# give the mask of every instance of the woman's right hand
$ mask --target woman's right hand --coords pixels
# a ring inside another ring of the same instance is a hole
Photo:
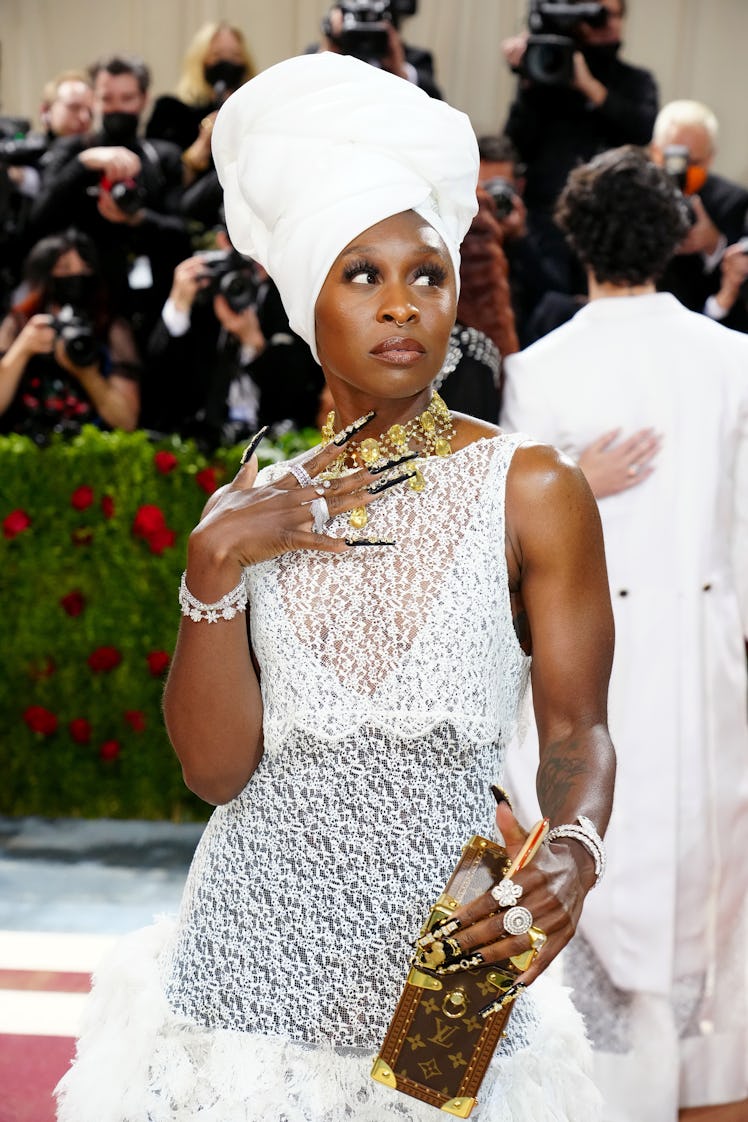
[[[577,461],[595,497],[599,499],[638,485],[651,475],[655,469],[652,462],[662,446],[662,437],[651,428],[645,428],[636,432],[625,440],[618,442],[621,429],[616,429],[605,433],[585,448]]]
[[[234,480],[215,494],[207,504],[202,519],[190,536],[188,581],[191,564],[198,568],[204,579],[208,571],[226,573],[226,581],[237,582],[241,568],[296,550],[342,553],[350,548],[345,538],[314,532],[311,505],[317,498],[325,498],[331,518],[371,503],[381,494],[368,489],[383,485],[380,469],[361,468],[342,477],[329,480],[327,486],[302,486],[290,471],[271,483],[255,488],[258,465],[254,455],[239,470]],[[342,447],[330,443],[303,462],[304,468],[314,481],[341,453]],[[408,461],[412,456],[390,464],[386,490],[396,477],[400,486],[409,478]]]
[[[19,334],[16,341],[17,346],[28,355],[51,353],[55,347],[56,333],[51,321],[51,317],[46,314],[40,313],[31,317]]]

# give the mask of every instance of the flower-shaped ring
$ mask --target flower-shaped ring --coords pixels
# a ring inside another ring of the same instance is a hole
[[[517,903],[523,894],[523,886],[514,883],[510,878],[504,878],[490,889],[490,894],[500,907],[511,907]]]

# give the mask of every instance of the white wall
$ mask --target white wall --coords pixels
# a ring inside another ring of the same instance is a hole
[[[300,51],[317,37],[320,18],[328,8],[327,0],[0,0],[0,112],[35,119],[42,83],[64,68],[86,65],[100,54],[116,50],[140,52],[153,68],[155,93],[173,90],[182,53],[194,30],[207,19],[226,18],[244,28],[260,69]],[[748,0],[630,0],[625,57],[656,72],[663,102],[676,97],[694,97],[709,103],[721,121],[722,135],[716,170],[748,185]],[[524,27],[526,0],[420,0],[420,13],[404,25],[408,39],[435,51],[440,82],[448,100],[470,114],[477,132],[497,130],[503,122],[514,81],[501,59],[500,39]]]

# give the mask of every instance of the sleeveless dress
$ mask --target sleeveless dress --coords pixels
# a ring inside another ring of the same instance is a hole
[[[264,755],[242,794],[214,811],[195,854],[177,922],[163,921],[124,940],[98,973],[75,1064],[58,1087],[60,1122],[422,1122],[439,1117],[435,1109],[371,1081],[368,1074],[404,984],[412,942],[470,835],[493,831],[494,806],[488,786],[501,778],[505,743],[515,727],[530,668],[512,629],[505,557],[504,498],[507,470],[521,435],[483,439],[445,458],[424,461],[425,490],[392,489],[370,508],[368,533],[396,540],[396,547],[360,548],[335,556],[309,551],[290,553],[247,569],[252,642],[260,667],[264,710]],[[597,1093],[584,1072],[589,1058],[581,1020],[557,985],[542,978],[515,1002],[510,1025],[484,1082],[473,1118],[487,1122],[584,1122],[597,1118]],[[286,463],[260,472],[259,483],[286,473]],[[346,533],[346,516],[338,517],[330,532]]]

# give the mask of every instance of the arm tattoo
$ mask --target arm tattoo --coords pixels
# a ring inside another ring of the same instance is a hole
[[[575,802],[574,796],[585,786],[584,781],[589,773],[589,762],[582,744],[577,740],[559,740],[548,745],[542,753],[537,776],[536,785],[539,802],[544,814],[553,821],[563,816],[564,810],[568,805],[570,799]]]

